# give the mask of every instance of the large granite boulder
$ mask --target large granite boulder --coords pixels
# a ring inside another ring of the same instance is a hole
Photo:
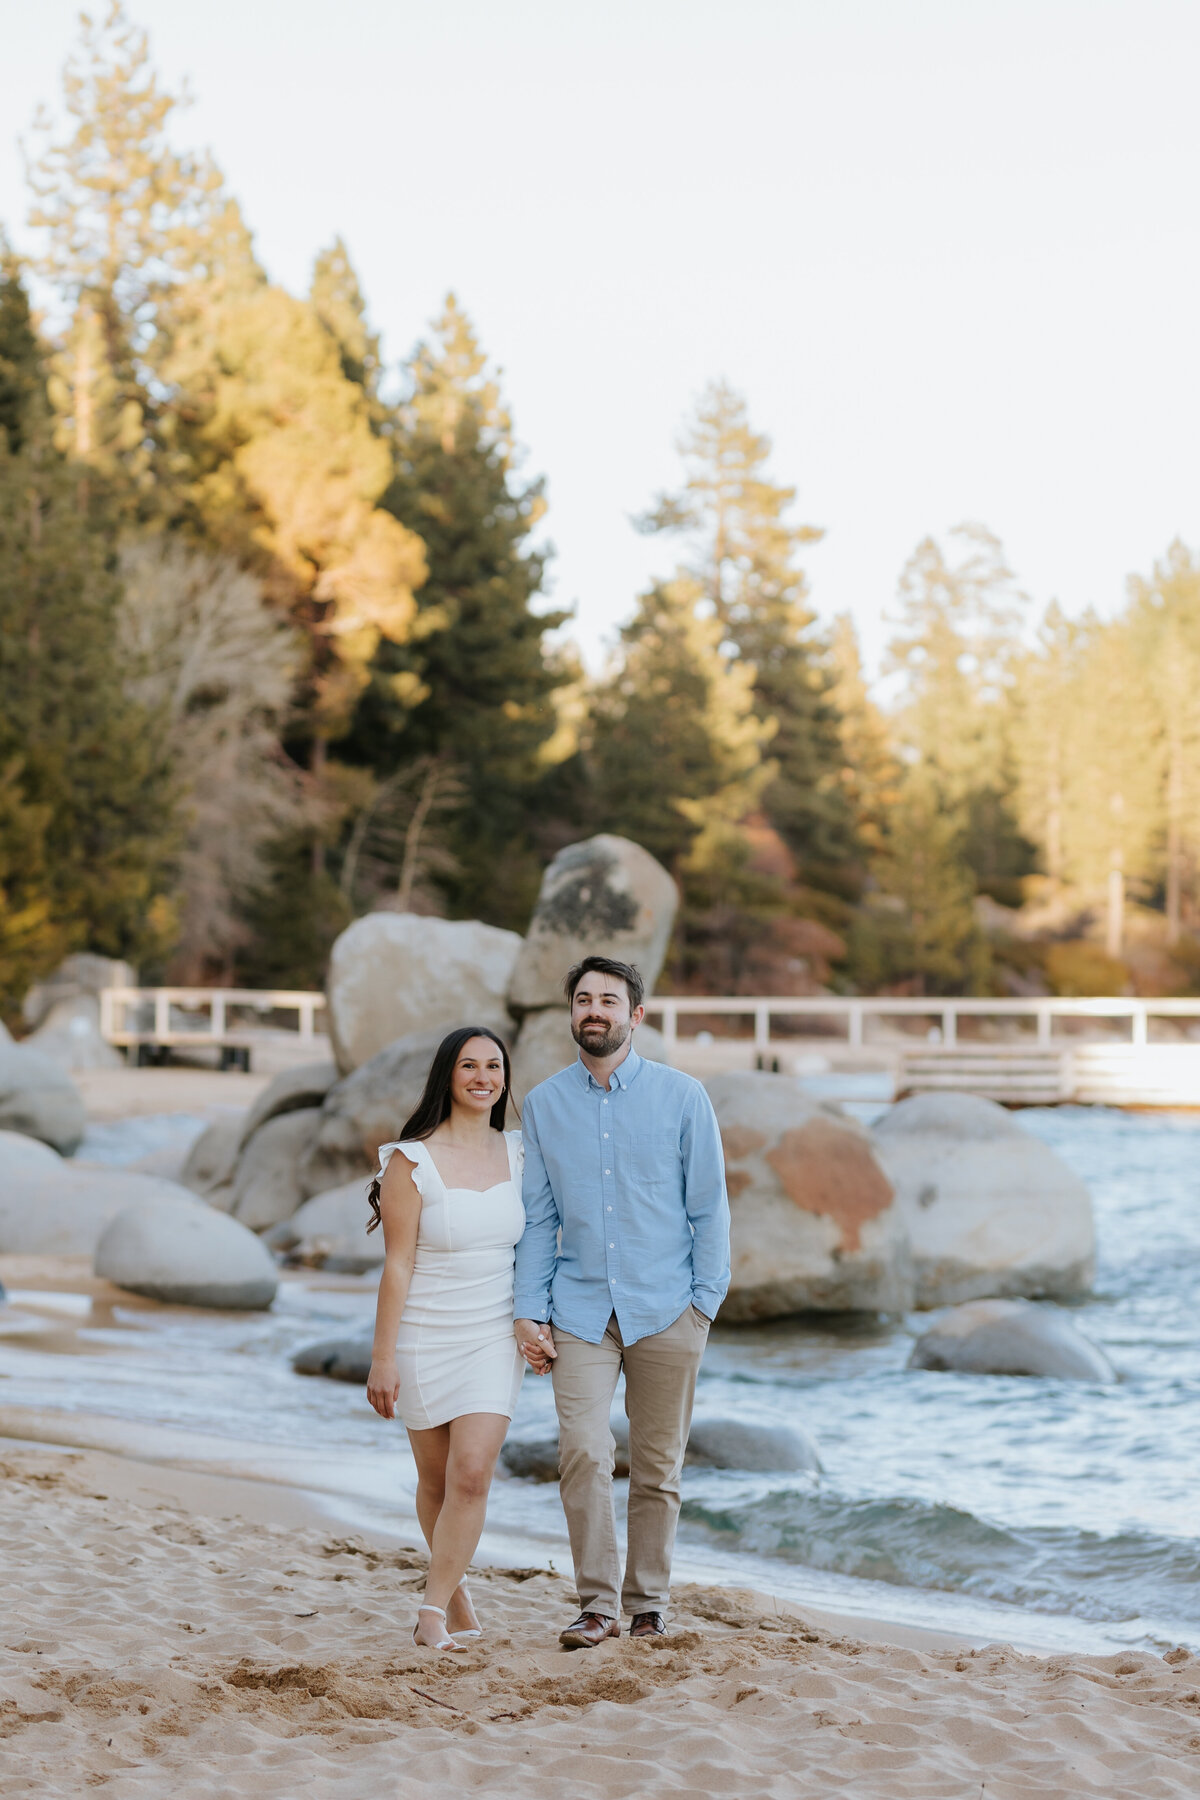
[[[339,1067],[344,1074],[360,1067],[397,1039],[432,1030],[439,1039],[456,1026],[476,1023],[507,1034],[511,1027],[504,999],[521,941],[517,934],[472,921],[453,921],[410,914],[383,912],[359,918],[341,934],[332,947],[326,988],[330,1037]]]
[[[135,1201],[157,1204],[184,1200],[195,1206],[200,1203],[174,1183],[137,1171],[67,1161],[39,1141],[0,1131],[0,1254],[68,1256],[91,1255],[111,1219]]]
[[[396,1139],[421,1096],[433,1056],[445,1033],[439,1028],[410,1035],[391,1044],[332,1087],[324,1100],[315,1135],[299,1166],[299,1181],[307,1197],[375,1173],[378,1144]]]
[[[236,1219],[254,1231],[262,1231],[291,1216],[306,1198],[299,1176],[300,1165],[314,1139],[322,1114],[318,1107],[306,1107],[277,1114],[262,1125],[249,1140],[239,1156],[233,1180],[231,1202],[228,1210]]]
[[[320,1106],[329,1090],[339,1080],[339,1071],[332,1061],[323,1061],[286,1069],[277,1075],[262,1092],[244,1116],[238,1149],[243,1148],[260,1128],[270,1120],[287,1113]]]
[[[513,1094],[518,1107],[532,1088],[575,1061],[579,1051],[571,1032],[569,1012],[560,1000],[558,1005],[540,1012],[527,1014],[520,1027],[512,1054]],[[643,1024],[634,1032],[634,1046],[638,1053],[649,1060],[665,1063],[669,1061],[664,1038],[658,1030]]]
[[[569,967],[591,953],[635,964],[641,972],[647,995],[653,992],[667,950],[679,897],[672,877],[645,849],[625,838],[604,834],[563,848],[546,869],[528,933],[516,961],[509,987],[509,1006],[516,1015],[563,1004],[562,982]]]
[[[1064,1312],[1053,1306],[1021,1300],[979,1300],[955,1307],[935,1322],[915,1343],[907,1367],[914,1369],[1104,1382],[1114,1382],[1117,1376],[1107,1356],[1080,1331]]]
[[[42,1022],[25,1041],[27,1046],[51,1057],[66,1070],[81,1070],[124,1067],[124,1058],[100,1033],[100,1003],[93,994],[84,993],[57,1000],[45,1015]]]
[[[272,1250],[284,1256],[289,1263],[321,1268],[338,1273],[362,1273],[381,1265],[386,1254],[381,1226],[367,1235],[373,1215],[367,1199],[367,1180],[360,1178],[311,1198],[289,1219],[270,1229],[263,1240]]]
[[[732,1283],[719,1317],[726,1323],[768,1318],[808,1311],[899,1312],[912,1304],[912,1282],[904,1223],[890,1182],[873,1149],[868,1133],[834,1106],[807,1098],[791,1076],[736,1071],[712,1078],[707,1085],[721,1129],[731,1210]]]
[[[87,1124],[83,1099],[68,1073],[50,1056],[11,1042],[0,1042],[0,1129],[17,1132],[40,1140],[64,1155],[72,1155],[81,1141]]]
[[[29,988],[23,1003],[23,1019],[28,1030],[35,1031],[42,1026],[53,1009],[64,1001],[87,997],[97,1001],[104,988],[136,986],[136,974],[131,965],[123,961],[88,952],[78,952],[67,956],[55,972]]]
[[[233,1203],[233,1180],[243,1136],[245,1113],[240,1110],[215,1120],[202,1131],[193,1144],[184,1162],[180,1178],[182,1185],[200,1195],[220,1210],[228,1211]]]
[[[191,1195],[140,1201],[119,1212],[107,1225],[96,1246],[94,1265],[96,1275],[132,1292],[166,1303],[224,1310],[264,1309],[272,1303],[278,1286],[275,1264],[260,1240],[239,1222],[200,1203]]]
[[[1066,1298],[1088,1292],[1094,1275],[1095,1239],[1091,1199],[1083,1182],[1051,1148],[1022,1129],[1011,1114],[987,1099],[956,1093],[916,1095],[895,1105],[873,1129],[879,1155],[895,1187],[912,1246],[918,1307],[929,1308],[987,1297]]]

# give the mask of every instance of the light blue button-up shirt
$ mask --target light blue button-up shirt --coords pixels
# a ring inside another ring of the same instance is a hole
[[[525,1231],[516,1248],[514,1316],[550,1322],[591,1343],[599,1343],[614,1312],[625,1344],[667,1328],[692,1303],[710,1319],[715,1316],[730,1284],[729,1213],[719,1130],[712,1106],[701,1084],[682,1072],[641,1058],[631,1049],[602,1089],[580,1060],[531,1090],[523,1105]]]

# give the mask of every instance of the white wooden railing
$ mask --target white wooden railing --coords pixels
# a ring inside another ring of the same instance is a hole
[[[649,1022],[660,1021],[667,1044],[677,1041],[681,1017],[710,1014],[740,1016],[753,1021],[753,1047],[766,1051],[779,1041],[771,1031],[772,1018],[828,1020],[838,1028],[829,1033],[813,1031],[813,1038],[842,1036],[848,1049],[862,1048],[868,1041],[869,1020],[928,1020],[937,1037],[929,1040],[950,1048],[960,1043],[959,1020],[1029,1019],[1033,1027],[1029,1040],[1048,1048],[1068,1034],[1074,1039],[1088,1036],[1087,1030],[1055,1033],[1055,1021],[1119,1021],[1128,1028],[1130,1044],[1147,1044],[1151,1019],[1184,1019],[1196,1021],[1196,1043],[1200,1046],[1200,999],[1150,999],[1124,997],[1010,999],[853,997],[755,997],[653,996],[646,1004]],[[1094,1034],[1111,1039],[1112,1032]]]
[[[316,1014],[326,1003],[323,993],[306,991],[184,987],[136,988],[106,988],[100,995],[100,1030],[109,1043],[126,1047],[139,1045],[244,1047],[253,1043],[267,1029],[261,1022],[263,1014],[280,1013],[295,1014],[295,1027],[274,1027],[294,1033],[297,1044],[311,1044],[317,1039]],[[238,1011],[256,1014],[254,1023],[237,1020]]]
[[[654,996],[647,1003],[647,1020],[661,1028],[671,1060],[717,1066],[724,1057],[750,1054],[760,1066],[785,1070],[798,1054],[819,1050],[839,1067],[874,1054],[890,1070],[895,1093],[948,1089],[972,1092],[1006,1102],[1047,1103],[1064,1100],[1150,1106],[1200,1106],[1200,999],[1147,999],[1130,997],[1005,999]],[[711,1020],[741,1018],[749,1029],[737,1034],[680,1030],[681,1022],[706,1016]]]

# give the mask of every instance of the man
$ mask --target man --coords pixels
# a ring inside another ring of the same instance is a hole
[[[516,1250],[515,1331],[522,1353],[538,1374],[552,1367],[560,1440],[560,1492],[568,1524],[581,1614],[560,1636],[567,1648],[590,1647],[619,1634],[620,1611],[631,1615],[630,1636],[647,1637],[664,1633],[683,1462],[698,1370],[711,1325],[729,1284],[729,1217],[721,1145],[714,1112],[701,1084],[681,1072],[639,1057],[632,1036],[644,1016],[642,979],[634,966],[592,955],[569,971],[564,984],[578,1061],[533,1089],[523,1105],[525,1232]],[[611,1399],[624,1369],[630,1450],[627,1559],[622,1583],[612,1489],[615,1445],[610,1426]]]

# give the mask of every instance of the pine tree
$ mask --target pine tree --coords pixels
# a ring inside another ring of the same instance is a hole
[[[0,765],[4,932],[22,981],[52,965],[64,948],[84,947],[133,960],[160,954],[173,926],[166,895],[175,840],[174,798],[168,768],[155,749],[154,721],[126,693],[114,626],[119,590],[113,574],[115,521],[92,506],[80,508],[77,472],[49,445],[47,420],[38,400],[43,380],[35,370],[29,384],[32,397],[17,415],[18,453],[0,433]],[[0,283],[0,315],[20,318],[21,301],[10,293],[11,272]]]
[[[958,820],[946,809],[935,784],[926,771],[914,770],[905,777],[891,813],[885,844],[873,863],[877,886],[857,912],[850,934],[850,960],[857,982],[868,991],[887,989],[924,994],[987,993],[990,973],[990,952],[974,913],[974,879],[962,858]]]
[[[836,617],[830,639],[831,699],[837,718],[841,752],[839,778],[861,850],[868,858],[881,852],[903,773],[892,744],[888,721],[872,697],[865,678],[856,630],[849,614]]]
[[[1019,818],[1026,837],[1039,847],[1041,866],[1055,893],[1065,880],[1066,854],[1064,840],[1066,791],[1071,772],[1072,712],[1076,701],[1080,657],[1086,642],[1086,632],[1064,616],[1056,603],[1051,603],[1038,630],[1036,645],[1016,663],[1016,722],[1014,735],[1017,751]]]
[[[900,607],[884,673],[902,676],[903,685],[895,723],[902,753],[929,776],[941,810],[957,824],[961,852],[980,889],[1009,904],[1020,903],[1020,880],[1032,868],[1033,850],[1016,825],[1016,776],[1012,740],[1012,696],[1024,597],[1017,589],[998,540],[982,526],[968,524],[950,533],[962,554],[950,562],[934,539],[923,540],[902,572]]]
[[[820,538],[820,530],[788,522],[796,489],[775,484],[766,475],[771,440],[750,428],[745,402],[723,381],[707,388],[679,445],[685,465],[685,482],[676,493],[664,495],[641,523],[646,530],[684,535],[686,568],[720,623],[728,649],[754,669],[754,705],[760,720],[774,720],[771,749],[776,771],[763,796],[764,809],[800,863],[803,879],[810,885],[851,893],[856,852],[852,822],[841,785],[837,714],[831,700],[826,648],[813,634],[814,616],[807,606],[807,581],[796,560],[801,547]]]
[[[1108,956],[1118,960],[1123,952],[1126,902],[1131,883],[1146,892],[1160,866],[1158,852],[1162,842],[1165,745],[1159,709],[1128,617],[1104,624],[1089,616],[1080,624],[1084,637],[1067,713],[1070,729],[1063,813],[1064,873],[1075,888],[1101,906],[1105,920],[1105,945]]]
[[[370,403],[374,420],[381,422],[385,413],[379,393],[383,365],[378,335],[372,332],[367,322],[366,305],[358,279],[343,241],[338,236],[329,248],[321,252],[315,261],[309,296],[310,305],[338,345],[343,373],[347,379],[363,389]]]
[[[180,101],[162,86],[150,65],[146,35],[114,0],[101,23],[82,16],[80,41],[62,77],[66,125],[61,135],[44,109],[34,123],[40,151],[29,160],[29,177],[35,198],[30,224],[46,233],[40,271],[55,287],[72,320],[56,360],[50,389],[59,421],[58,448],[97,476],[126,509],[152,509],[157,411],[154,371],[162,350],[162,308],[173,289],[200,269],[214,221],[226,205],[219,175],[209,159],[178,154],[169,143],[169,123]]]
[[[772,731],[755,716],[751,669],[721,655],[723,628],[717,619],[700,613],[697,583],[683,577],[654,587],[640,599],[634,618],[622,628],[617,664],[594,692],[585,745],[596,827],[630,835],[677,874],[703,833],[717,840],[753,809],[774,769],[762,759]]]
[[[0,440],[14,456],[20,453],[29,440],[35,415],[45,417],[45,378],[42,352],[34,326],[29,299],[21,277],[20,264],[0,228]]]
[[[1200,559],[1177,539],[1146,581],[1136,577],[1131,583],[1131,630],[1135,652],[1158,711],[1165,765],[1161,809],[1164,816],[1164,885],[1168,944],[1177,945],[1185,927],[1193,930],[1200,919],[1196,882],[1200,848]]]
[[[375,768],[384,778],[415,762],[458,786],[459,805],[441,824],[445,858],[438,882],[451,911],[515,925],[527,917],[541,871],[530,828],[533,797],[542,772],[538,754],[558,725],[552,696],[565,675],[546,655],[544,637],[568,616],[534,609],[544,576],[545,554],[527,542],[545,509],[542,482],[521,482],[511,422],[496,379],[465,313],[450,295],[430,339],[418,346],[409,371],[409,392],[394,422],[395,474],[383,504],[424,544],[429,573],[417,597],[417,613],[407,642],[383,644],[373,662],[372,680],[343,753]]]

